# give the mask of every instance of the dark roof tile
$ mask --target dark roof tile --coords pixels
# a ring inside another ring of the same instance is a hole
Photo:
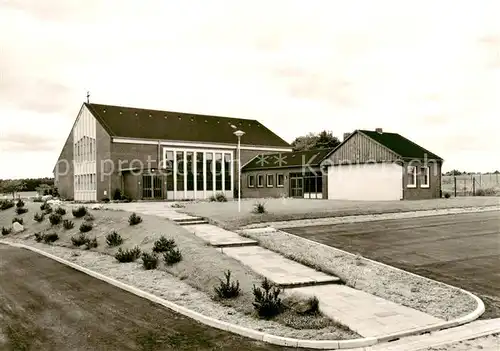
[[[319,149],[293,152],[271,153],[264,153],[257,156],[251,160],[243,167],[243,171],[264,169],[285,168],[308,166],[315,167],[319,166],[322,160],[334,149],[329,148],[327,149]]]

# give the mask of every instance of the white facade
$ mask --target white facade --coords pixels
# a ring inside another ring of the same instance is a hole
[[[399,200],[403,199],[403,168],[399,165],[392,163],[379,163],[375,164],[362,164],[339,166],[328,166],[328,199],[379,201],[392,200]]]
[[[96,143],[96,133],[97,121],[86,107],[83,106],[78,117],[73,130],[73,149],[74,171],[74,199],[80,201],[97,201]]]
[[[234,165],[235,159],[233,150],[225,149],[206,149],[178,147],[164,147],[162,167],[167,169],[165,180],[166,200],[205,199],[222,192],[227,199],[233,199],[235,174],[234,173]]]

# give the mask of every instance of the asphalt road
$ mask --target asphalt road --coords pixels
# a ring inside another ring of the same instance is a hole
[[[493,212],[426,217],[407,219],[379,221],[360,223],[283,229],[284,231],[353,253],[358,253],[366,257],[424,276],[466,289],[478,295],[485,302],[486,311],[482,318],[500,318],[500,212]]]
[[[0,244],[0,350],[32,351],[97,350],[231,350],[290,350],[255,341],[203,325],[172,311],[79,272],[61,264],[27,250],[14,248]]]

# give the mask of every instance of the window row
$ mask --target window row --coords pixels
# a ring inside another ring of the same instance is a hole
[[[420,188],[430,188],[430,167],[426,167],[408,166],[407,169],[407,188],[417,188],[417,179],[419,179]]]
[[[74,144],[74,154],[75,162],[95,161],[96,157],[96,139],[88,137],[89,136],[84,136]]]
[[[248,175],[247,182],[247,186],[250,187],[264,187],[264,179],[265,181],[265,186],[268,187],[283,187],[284,185],[284,174],[270,174],[262,175],[264,174],[260,174],[256,175]]]
[[[177,191],[194,191],[192,190],[202,191],[206,190],[211,191],[232,191],[232,153],[214,152],[177,151],[169,150],[165,152],[165,168],[169,171],[166,176],[167,190],[172,192],[175,187]]]
[[[75,191],[91,191],[96,190],[97,181],[96,176],[96,174],[87,174],[83,175],[75,175],[74,179],[74,183]]]

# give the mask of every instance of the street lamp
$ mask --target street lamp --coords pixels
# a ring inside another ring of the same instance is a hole
[[[237,148],[238,154],[238,212],[241,212],[241,148],[240,150],[241,137],[246,133],[240,130],[236,130],[233,134],[238,137],[238,144]]]

